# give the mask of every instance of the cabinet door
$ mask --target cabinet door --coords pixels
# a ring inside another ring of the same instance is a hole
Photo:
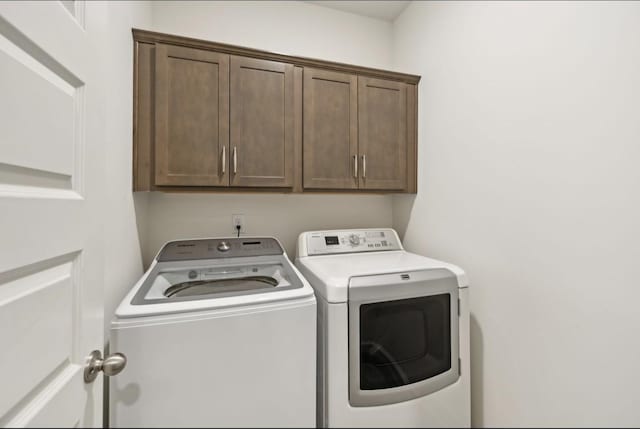
[[[230,158],[231,186],[262,187],[291,187],[293,183],[294,153],[294,128],[293,65],[277,62],[232,56],[230,62],[230,118]]]
[[[303,165],[304,189],[354,189],[358,188],[357,169],[357,79],[355,75],[305,68],[303,80]]]
[[[229,178],[224,158],[228,159],[229,119],[229,56],[202,50],[161,44],[156,44],[155,127],[155,185],[192,186],[228,186]]]
[[[406,87],[405,83],[364,77],[358,77],[358,114],[359,152],[361,164],[360,173],[360,188],[376,190],[402,190],[406,188],[407,178],[406,174],[407,138]]]

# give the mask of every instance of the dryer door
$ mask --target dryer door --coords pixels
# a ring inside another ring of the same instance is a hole
[[[456,276],[445,268],[423,271],[351,278],[349,289],[349,344],[350,402],[352,406],[368,406],[389,404],[404,401],[429,394],[457,381],[459,376],[458,361],[458,285]]]

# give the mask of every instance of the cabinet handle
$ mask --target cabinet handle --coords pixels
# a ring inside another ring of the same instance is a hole
[[[233,152],[233,173],[236,174],[237,170],[237,149],[234,145]]]
[[[354,177],[357,178],[358,176],[358,155],[353,155],[354,163]]]
[[[225,174],[226,170],[226,146],[223,146],[222,151],[222,157],[221,155],[222,168],[221,170],[223,175]]]
[[[362,155],[362,177],[363,179],[366,178],[366,155]]]

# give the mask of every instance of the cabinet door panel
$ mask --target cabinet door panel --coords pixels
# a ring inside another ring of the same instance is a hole
[[[231,118],[230,133],[230,159],[231,185],[253,187],[291,187],[293,183],[294,151],[294,93],[293,65],[277,62],[232,56],[230,62],[230,114]]]
[[[229,56],[222,54],[190,48],[158,44],[156,50],[156,77],[155,130],[156,134],[155,169],[155,185],[192,186],[228,186],[228,169],[222,167],[223,150],[228,160],[229,116]]]
[[[361,158],[360,189],[393,190],[402,190],[406,188],[407,180],[406,172],[407,158],[407,127],[406,104],[406,87],[405,83],[364,77],[358,77],[358,111],[359,153]]]
[[[304,84],[303,93],[303,165],[304,189],[356,189],[358,185],[356,160],[357,154],[357,76],[315,69],[305,68],[303,80]]]

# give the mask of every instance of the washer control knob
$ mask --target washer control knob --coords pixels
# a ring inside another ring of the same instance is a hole
[[[359,236],[355,234],[351,234],[349,237],[349,241],[351,245],[356,246],[360,244],[360,238]]]
[[[229,243],[225,241],[222,241],[218,244],[217,249],[222,252],[226,252],[231,249]]]

